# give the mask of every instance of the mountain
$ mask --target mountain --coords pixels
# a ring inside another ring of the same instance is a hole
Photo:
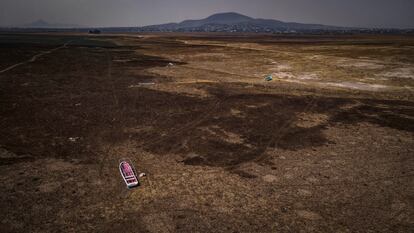
[[[204,19],[200,20],[186,20],[180,23],[179,26],[184,28],[193,27],[200,27],[204,25],[212,24],[216,24],[231,25],[243,22],[247,22],[252,20],[254,19],[237,13],[231,13],[233,12],[229,13],[225,13],[215,14]]]
[[[41,19],[38,20],[18,27],[25,28],[80,28],[81,26],[73,24],[52,24],[45,21]]]
[[[270,19],[263,19],[257,18],[257,19],[233,12],[226,13],[220,13],[212,15],[204,19],[196,20],[186,20],[179,23],[172,23],[140,27],[138,31],[157,32],[169,31],[174,32],[280,32],[303,31],[328,30],[345,30],[350,28],[323,25],[319,24],[309,24],[290,22],[286,22]]]

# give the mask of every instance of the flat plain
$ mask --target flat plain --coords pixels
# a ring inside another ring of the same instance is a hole
[[[52,34],[0,34],[0,232],[322,232],[413,232],[414,226],[414,37],[363,35],[338,36],[206,34],[119,34],[97,35],[56,33]],[[122,157],[131,159],[138,170],[147,174],[138,188],[127,190],[119,173],[118,162]],[[264,81],[271,74],[272,81]]]

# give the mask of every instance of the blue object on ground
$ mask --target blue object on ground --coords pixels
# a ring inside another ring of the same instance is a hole
[[[272,81],[273,79],[272,75],[269,75],[265,77],[265,81]]]

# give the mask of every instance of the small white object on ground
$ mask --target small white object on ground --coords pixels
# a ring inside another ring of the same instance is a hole
[[[79,137],[69,137],[68,140],[72,142],[75,142],[79,140],[81,138]]]
[[[155,85],[155,83],[153,82],[149,82],[147,83],[139,83],[136,85],[131,85],[127,87],[129,88],[135,88],[148,85]]]

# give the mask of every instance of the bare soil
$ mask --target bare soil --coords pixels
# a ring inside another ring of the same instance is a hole
[[[274,36],[183,34],[133,35],[104,35],[98,36],[59,34],[5,34],[0,36],[0,71],[21,62],[25,63],[0,74],[0,232],[331,232],[412,232],[414,228],[414,114],[413,79],[409,78],[414,61],[414,39],[410,37],[364,36]],[[127,190],[119,174],[118,159],[131,158],[138,170],[147,173],[139,188]],[[381,85],[387,88],[352,88],[356,82],[358,86]],[[264,81],[264,76],[273,73],[275,77],[271,82]],[[279,72],[289,72],[289,78],[276,77]],[[30,61],[33,56],[51,50],[51,52]],[[400,78],[398,72],[389,73],[402,68],[405,73]]]

